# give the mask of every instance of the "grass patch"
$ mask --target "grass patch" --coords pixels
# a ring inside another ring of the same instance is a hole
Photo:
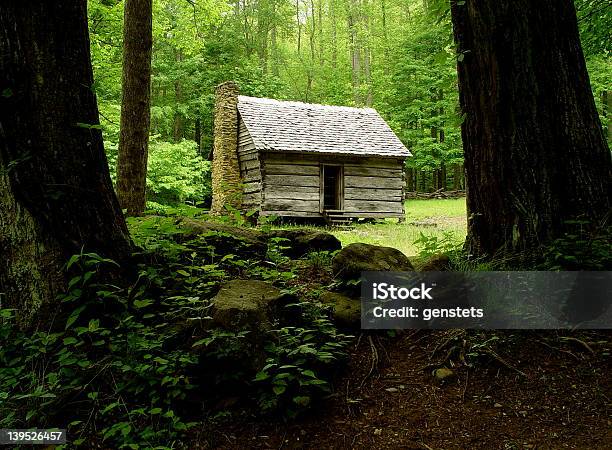
[[[406,223],[397,223],[397,219],[387,219],[372,223],[357,224],[351,229],[334,229],[328,230],[340,240],[343,246],[357,242],[392,247],[398,249],[408,256],[415,256],[419,250],[414,243],[422,233],[427,236],[437,236],[441,239],[447,231],[460,243],[464,241],[467,229],[466,214],[466,205],[465,198],[454,199],[408,200],[405,205]],[[303,228],[299,226],[293,225],[286,228]],[[426,226],[425,222],[436,226]]]

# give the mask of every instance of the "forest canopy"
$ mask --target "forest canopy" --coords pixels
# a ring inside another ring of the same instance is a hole
[[[196,203],[210,198],[210,168],[205,160],[212,147],[212,129],[214,86],[228,80],[237,80],[242,94],[317,103],[356,106],[372,106],[379,112],[414,155],[407,163],[407,190],[429,191],[441,188],[463,188],[462,166],[463,158],[460,128],[463,117],[459,110],[456,65],[463,55],[457,54],[453,40],[448,1],[435,0],[154,0],[153,5],[153,34],[151,112],[151,135],[147,189],[148,201],[160,204]],[[113,177],[116,163],[120,123],[123,2],[115,0],[90,0],[88,5],[93,66],[106,150]],[[575,3],[594,97],[609,143],[612,136],[608,122],[612,73],[608,24],[612,11],[606,1],[580,0]]]

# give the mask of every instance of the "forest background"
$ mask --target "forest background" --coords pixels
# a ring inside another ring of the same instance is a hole
[[[211,198],[209,153],[212,147],[214,86],[229,79],[237,81],[243,95],[326,104],[373,107],[379,112],[414,156],[406,162],[406,190],[464,189],[462,148],[460,128],[463,117],[459,111],[456,63],[463,57],[454,48],[448,3],[440,0],[155,0],[153,6],[153,31],[151,121],[147,182],[147,208],[159,211],[188,202],[193,205],[207,206]],[[92,60],[106,151],[114,183],[118,147],[121,100],[123,2],[116,0],[90,0],[88,4]],[[611,40],[606,26],[612,15],[612,8],[603,0],[576,0],[578,20],[593,93],[609,145],[612,141],[612,129],[609,118],[612,107],[612,79]]]

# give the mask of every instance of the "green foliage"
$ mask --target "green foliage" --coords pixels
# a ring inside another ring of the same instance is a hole
[[[182,317],[186,320],[203,320],[202,308],[195,306],[192,298],[180,296],[164,299],[150,298],[144,286],[155,281],[155,274],[149,271],[140,272],[139,282],[127,289],[99,282],[99,276],[112,261],[102,258],[95,254],[80,254],[71,258],[66,268],[76,274],[70,281],[68,291],[62,297],[62,313],[55,319],[63,322],[51,331],[22,332],[14,323],[10,311],[2,310],[0,358],[0,426],[15,428],[58,426],[68,429],[75,445],[91,446],[94,440],[111,447],[155,447],[176,439],[193,424],[185,421],[178,410],[193,386],[186,374],[197,362],[197,357],[177,346],[177,332],[168,329],[168,319]],[[150,313],[154,304],[157,314]]]
[[[563,237],[556,239],[544,248],[543,261],[540,265],[540,270],[612,270],[612,227],[593,227],[590,222],[582,220],[574,220],[565,223],[571,229],[565,233]],[[536,260],[542,260],[540,256],[536,254]]]
[[[284,327],[271,331],[272,337],[265,350],[268,356],[265,366],[257,374],[254,380],[259,387],[258,396],[258,403],[263,411],[270,412],[279,410],[292,417],[309,407],[316,399],[331,392],[332,387],[328,376],[346,357],[346,348],[352,337],[338,333],[324,311],[311,303],[301,303],[286,306],[294,311],[297,307],[305,317],[309,317],[308,327]]]
[[[231,276],[260,276],[264,273],[258,265],[231,254],[218,255],[214,244],[220,233],[210,233],[188,239],[171,217],[131,218],[130,227],[135,241],[144,249],[134,257],[139,261],[136,272],[129,282],[106,279],[110,268],[117,269],[117,264],[94,253],[75,254],[66,264],[66,271],[72,275],[50,328],[25,332],[17,327],[13,310],[0,309],[0,428],[54,427],[67,428],[75,446],[121,448],[164,448],[184,439],[186,431],[204,420],[200,412],[207,397],[211,398],[229,382],[238,387],[261,408],[290,416],[302,411],[331,390],[331,377],[343,361],[349,337],[338,333],[323,310],[310,303],[290,305],[287,317],[291,326],[282,326],[264,335],[266,367],[256,374],[254,369],[235,370],[236,363],[253,360],[253,344],[249,330],[229,331],[208,326],[210,302],[221,282]],[[290,260],[282,258],[265,270],[270,279],[283,281],[296,276]]]
[[[308,254],[306,259],[309,267],[315,271],[319,271],[331,266],[331,262],[335,252],[323,251],[316,251],[308,253]]]
[[[189,159],[195,154],[205,158],[212,148],[214,86],[229,79],[237,81],[243,94],[328,104],[374,106],[415,156],[408,160],[408,168],[418,171],[418,190],[432,190],[431,172],[462,163],[463,159],[460,131],[462,116],[458,106],[456,67],[464,55],[457,55],[453,42],[448,0],[392,0],[379,1],[319,0],[308,1],[276,0],[239,1],[213,0],[204,2],[161,0],[154,3],[153,28],[151,134],[157,137],[151,145],[151,168],[159,173],[148,181],[150,200],[162,204],[206,200],[210,192],[210,173],[206,164],[196,169],[200,162],[181,160],[176,151]],[[115,166],[120,123],[123,2],[111,0],[91,0],[88,4],[92,57],[97,95],[107,154],[112,171]],[[604,109],[603,92],[610,92],[610,8],[605,0],[578,0],[576,4],[582,41],[596,102],[605,128],[611,114]],[[195,142],[195,147],[187,147],[186,142]],[[205,187],[197,185],[202,178]],[[201,170],[198,178],[193,170]]]
[[[421,232],[418,239],[413,242],[419,250],[418,257],[424,259],[441,254],[453,255],[459,253],[461,249],[461,243],[457,241],[457,238],[455,234],[449,231],[445,231],[441,236],[435,235],[426,235]]]
[[[148,198],[152,201],[165,204],[179,204],[187,201],[200,202],[207,197],[211,197],[211,188],[210,183],[205,181],[210,179],[210,161],[205,161],[198,155],[196,142],[183,140],[178,143],[169,143],[156,139],[152,139],[149,146],[148,168],[147,175],[147,190]]]

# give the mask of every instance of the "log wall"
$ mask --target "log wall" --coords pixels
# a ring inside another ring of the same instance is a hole
[[[237,148],[241,178],[243,186],[242,209],[245,210],[261,209],[261,188],[262,184],[261,171],[261,166],[258,153],[256,149],[253,141],[242,119],[239,119]]]
[[[323,164],[343,166],[343,209],[346,216],[361,217],[404,217],[403,196],[403,160],[396,158],[370,158],[317,154],[261,153],[261,215],[310,216],[320,216],[322,200],[320,172]]]

